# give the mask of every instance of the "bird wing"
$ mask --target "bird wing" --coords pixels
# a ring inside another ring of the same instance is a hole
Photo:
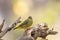
[[[29,23],[29,20],[25,20],[20,26],[21,26],[25,25]]]

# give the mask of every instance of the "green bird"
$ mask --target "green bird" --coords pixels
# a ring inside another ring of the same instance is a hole
[[[29,16],[24,22],[19,25],[17,26],[19,27],[14,28],[14,30],[17,29],[22,29],[20,28],[25,29],[26,29],[30,27],[31,25],[32,27],[33,21],[33,20],[31,16]]]

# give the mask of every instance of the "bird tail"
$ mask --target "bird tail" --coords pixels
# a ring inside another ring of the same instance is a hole
[[[18,27],[17,27],[12,30],[18,29]]]
[[[14,28],[13,29],[13,30],[18,29],[20,29],[20,25]]]

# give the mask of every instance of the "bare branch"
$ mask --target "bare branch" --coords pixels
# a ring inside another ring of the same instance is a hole
[[[1,32],[1,31],[4,25],[5,20],[3,20],[2,24],[0,26],[0,34]]]
[[[10,27],[9,30],[10,30],[16,26],[17,24],[21,22],[20,18],[21,20],[21,17],[18,18],[18,19],[9,26]]]
[[[14,28],[17,24],[21,22],[20,20],[21,18],[20,16],[17,20],[8,27],[3,31],[0,33],[0,38],[2,38],[5,34],[11,30],[13,29],[11,28]]]
[[[57,31],[49,30],[47,34],[50,35],[56,35],[58,32]]]
[[[43,39],[40,40],[49,40],[45,38],[49,35],[55,35],[59,32],[51,30],[49,30],[45,31],[47,30],[42,29],[38,26],[34,26],[36,27],[32,27],[26,30],[25,31],[22,35],[23,36],[21,36],[16,40],[35,40],[39,37]]]

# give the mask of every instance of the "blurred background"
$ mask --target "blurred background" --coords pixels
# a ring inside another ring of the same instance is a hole
[[[41,22],[46,22],[48,25],[50,29],[54,27],[54,30],[58,31],[58,34],[56,35],[49,35],[47,38],[50,40],[60,40],[60,29],[59,31],[60,27],[60,0],[0,0],[0,25],[3,19],[7,20],[6,21],[3,29],[1,30],[3,30],[16,20],[17,18],[21,16],[22,19],[20,20],[23,21],[27,18],[29,17],[27,16],[32,16],[33,20],[33,25],[31,26],[33,26],[40,23]],[[14,30],[13,32],[13,30],[9,32],[1,39],[8,40],[16,40],[20,35],[21,37],[21,34],[25,31],[23,30]],[[40,40],[40,38],[36,39],[39,40]]]

